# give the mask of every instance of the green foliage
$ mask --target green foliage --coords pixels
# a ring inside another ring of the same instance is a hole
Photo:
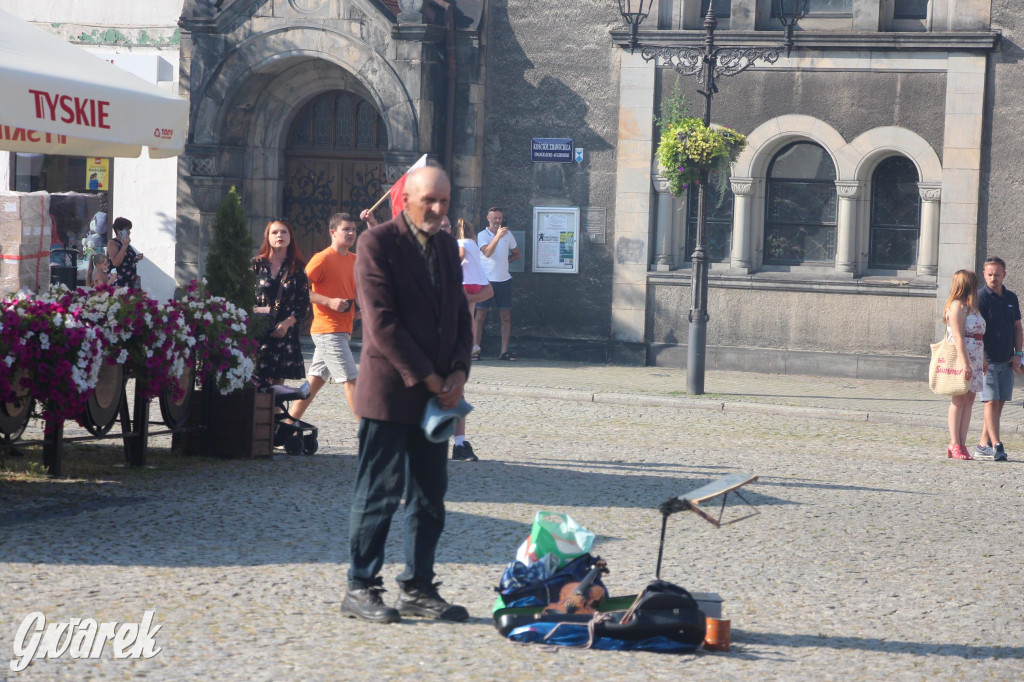
[[[212,237],[206,261],[206,291],[213,296],[220,296],[245,311],[251,311],[255,304],[256,276],[252,269],[251,262],[253,243],[241,205],[240,198],[234,186],[220,203],[212,229]]]
[[[677,75],[672,92],[669,96],[662,98],[660,115],[655,118],[656,123],[662,128],[663,134],[665,129],[678,125],[685,119],[690,118],[689,109],[689,105],[680,87],[680,80],[678,75]]]
[[[672,194],[678,197],[693,182],[699,182],[701,170],[718,171],[718,180],[716,184],[721,202],[728,176],[729,164],[734,161],[746,146],[746,137],[732,129],[705,126],[701,119],[693,117],[682,117],[664,126],[657,152],[662,175],[669,180]]]

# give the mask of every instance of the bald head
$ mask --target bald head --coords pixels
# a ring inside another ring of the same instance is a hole
[[[450,197],[450,183],[445,172],[437,167],[424,167],[411,172],[407,178],[403,193],[406,210],[413,222],[422,230],[431,235],[439,230],[442,219],[447,213]]]

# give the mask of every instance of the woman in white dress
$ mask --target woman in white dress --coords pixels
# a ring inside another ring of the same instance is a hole
[[[969,383],[969,392],[958,396],[952,396],[948,414],[948,423],[951,442],[947,448],[947,458],[973,460],[966,447],[966,441],[975,395],[983,388],[984,376],[987,371],[987,361],[984,354],[983,341],[986,324],[977,307],[978,277],[973,271],[959,270],[953,274],[949,296],[944,308],[943,320],[946,324],[947,339],[956,346],[958,357],[966,358],[966,377]]]

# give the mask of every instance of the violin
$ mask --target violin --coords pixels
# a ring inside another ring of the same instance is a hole
[[[600,558],[596,558],[595,562],[585,577],[580,582],[570,582],[563,586],[560,592],[558,601],[545,608],[543,613],[586,614],[594,614],[597,608],[608,596],[606,589],[600,585],[596,585],[595,582],[599,575],[608,573],[606,562]]]

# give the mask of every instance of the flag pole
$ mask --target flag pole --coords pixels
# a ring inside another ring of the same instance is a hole
[[[390,194],[390,190],[385,192],[375,204],[368,210],[372,213],[374,211],[388,198]]]

